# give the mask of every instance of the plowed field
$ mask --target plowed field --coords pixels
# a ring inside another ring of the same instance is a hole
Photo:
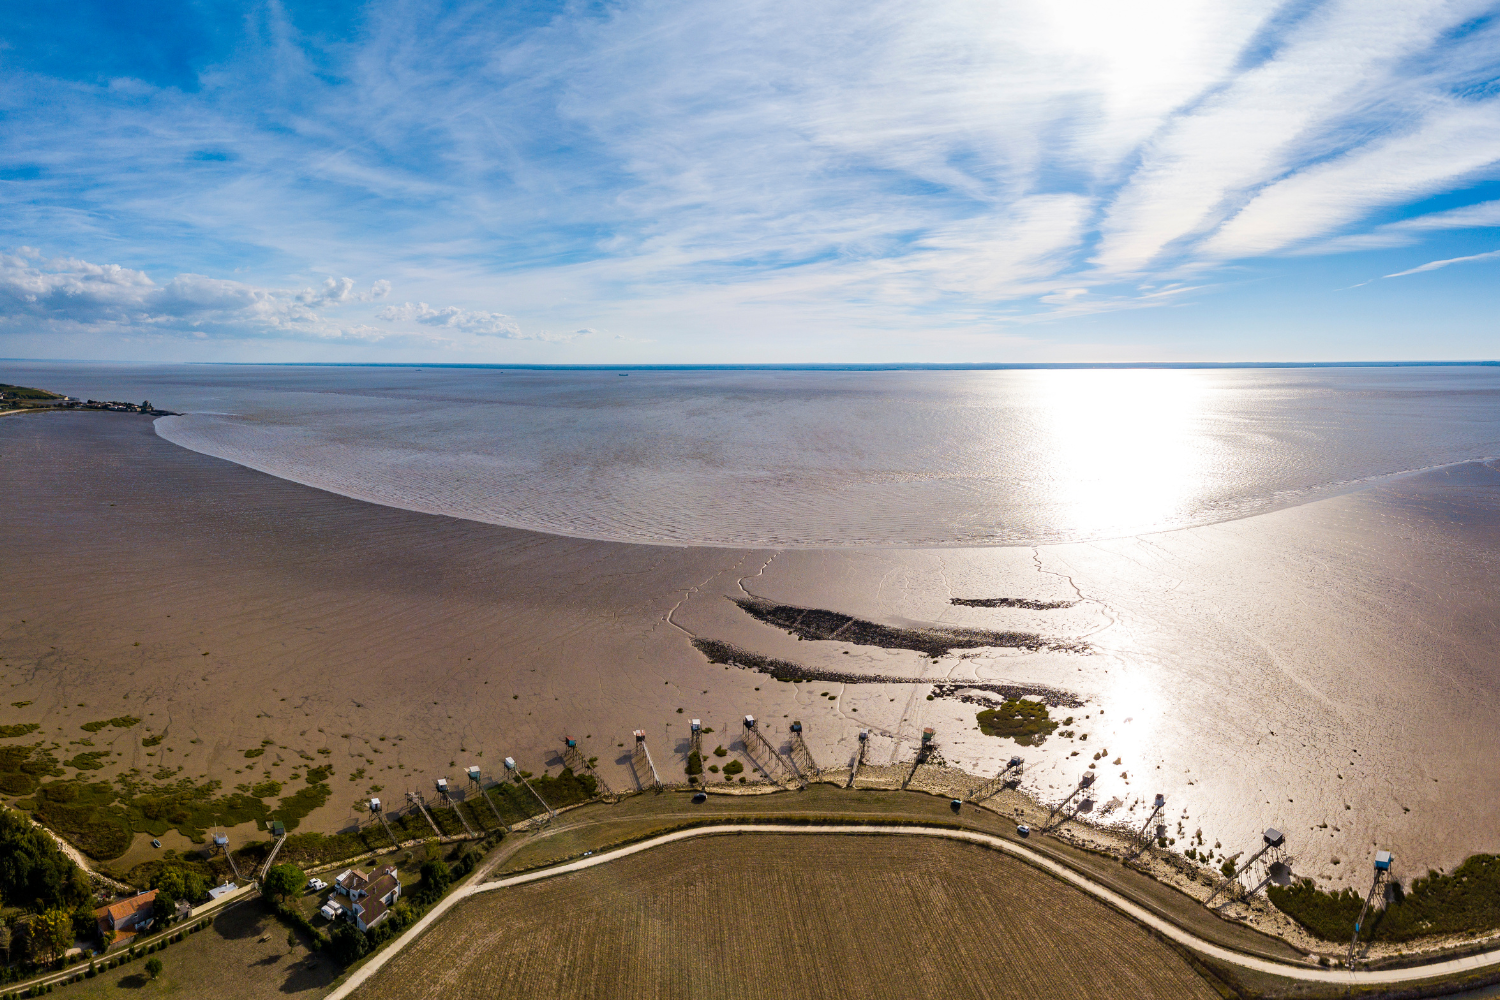
[[[748,835],[689,840],[539,883],[487,892],[463,903],[358,990],[356,1000],[630,997],[634,1000],[694,998],[1001,998],[1200,998],[1214,1000],[1218,995],[1176,954],[1129,920],[1024,864],[979,847],[923,838]]]

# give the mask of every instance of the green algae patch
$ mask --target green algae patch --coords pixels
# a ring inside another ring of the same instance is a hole
[[[99,720],[83,724],[81,728],[87,732],[96,733],[107,727],[124,728],[129,728],[140,723],[142,720],[136,717],[128,716],[122,716],[104,720]]]
[[[280,799],[274,811],[275,818],[281,820],[289,831],[295,829],[308,814],[325,804],[331,795],[331,789],[327,784],[317,783],[305,787],[293,794]]]
[[[41,725],[34,723],[26,723],[24,724],[6,725],[0,726],[0,738],[13,738],[27,735],[39,729]]]
[[[57,759],[39,745],[27,746],[13,746],[0,748],[0,793],[16,796],[28,795],[36,790],[42,778],[60,776],[64,773],[58,763]]]
[[[1392,900],[1382,909],[1374,910],[1361,931],[1361,940],[1401,942],[1432,935],[1485,933],[1500,928],[1500,855],[1473,855],[1451,873],[1428,872],[1427,876],[1416,878],[1403,893],[1397,885]],[[1285,887],[1272,886],[1267,892],[1272,904],[1323,941],[1349,941],[1365,898],[1348,887],[1337,894],[1318,890],[1311,879],[1304,879]]]
[[[999,709],[989,709],[978,713],[976,718],[981,730],[985,735],[1012,739],[1021,746],[1037,745],[1058,728],[1059,723],[1050,719],[1048,707],[1043,703],[1026,699],[1007,699]]]
[[[91,751],[80,753],[73,758],[63,762],[65,766],[81,770],[101,770],[112,755],[106,751]]]

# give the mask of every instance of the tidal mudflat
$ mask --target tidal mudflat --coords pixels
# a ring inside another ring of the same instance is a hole
[[[1167,793],[1172,834],[1202,831],[1221,857],[1253,845],[1265,825],[1286,829],[1297,870],[1333,887],[1362,883],[1377,843],[1413,873],[1499,847],[1495,649],[1500,618],[1500,473],[1481,462],[1455,466],[1236,521],[1111,540],[1036,547],[822,550],[660,546],[574,539],[377,505],[299,485],[166,443],[136,415],[49,413],[0,423],[0,452],[14,496],[4,523],[3,725],[42,727],[5,744],[55,743],[64,773],[102,779],[135,767],[144,778],[220,780],[225,790],[280,781],[284,797],[325,765],[331,796],[303,819],[303,829],[331,830],[369,820],[359,804],[378,786],[389,800],[510,754],[532,771],[559,771],[562,736],[582,738],[609,783],[630,788],[629,732],[644,728],[663,772],[683,772],[689,718],[701,718],[732,751],[741,716],[751,712],[779,733],[798,719],[820,765],[847,763],[866,728],[875,757],[909,758],[924,727],[933,727],[947,762],[984,773],[1020,751],[1027,756],[1026,791],[1056,801],[1095,763],[1098,819],[1130,819],[1155,792]],[[979,731],[975,698],[1004,685],[1058,692],[1072,725],[1026,749]],[[706,657],[694,640],[724,643],[840,679],[791,681]],[[1039,635],[1041,644],[938,648],[865,641],[875,635]],[[746,605],[827,611],[830,634],[748,613]],[[81,728],[111,718],[139,718],[131,727]],[[838,617],[881,627],[839,634]]]

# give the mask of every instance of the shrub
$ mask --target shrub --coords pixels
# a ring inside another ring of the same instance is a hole
[[[1038,744],[1058,728],[1058,723],[1050,719],[1047,707],[1044,703],[1022,698],[1007,699],[999,709],[989,709],[978,713],[976,718],[984,735],[1010,738],[1020,745],[1027,746]]]
[[[1500,926],[1500,855],[1473,855],[1448,875],[1433,871],[1413,881],[1405,894],[1396,887],[1395,898],[1384,909],[1374,912],[1360,932],[1365,940],[1404,941],[1427,935],[1488,931]],[[1347,888],[1336,894],[1318,890],[1309,878],[1287,887],[1273,887],[1267,892],[1273,904],[1316,936],[1335,942],[1350,938],[1364,898]]]

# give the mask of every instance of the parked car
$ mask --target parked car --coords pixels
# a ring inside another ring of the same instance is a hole
[[[1031,831],[1030,826],[1023,824],[1017,826],[1017,834],[1023,838],[1028,837]]]
[[[327,887],[327,883],[318,878],[315,877],[310,879],[307,884],[309,889],[316,891],[321,891]]]

